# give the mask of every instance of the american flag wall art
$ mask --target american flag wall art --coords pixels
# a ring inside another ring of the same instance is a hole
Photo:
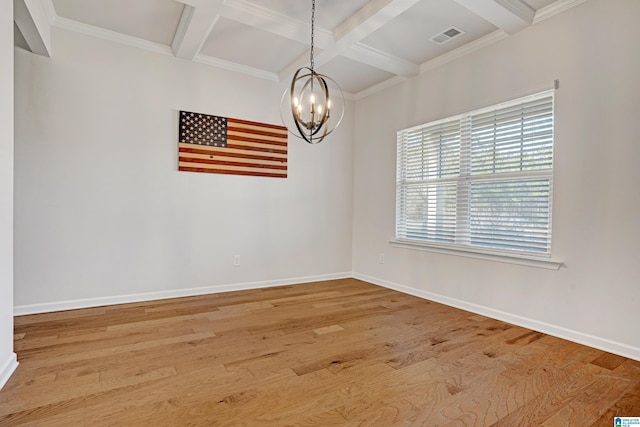
[[[179,111],[179,149],[178,170],[183,171],[270,177],[287,178],[287,150],[288,140],[286,127],[192,112]]]

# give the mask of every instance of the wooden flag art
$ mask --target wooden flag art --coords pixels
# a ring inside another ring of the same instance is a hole
[[[183,171],[270,177],[287,178],[287,152],[288,140],[286,127],[274,125],[184,111],[179,111],[179,153],[178,170]]]

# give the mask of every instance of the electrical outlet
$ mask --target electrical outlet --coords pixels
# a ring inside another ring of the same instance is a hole
[[[379,256],[379,262],[380,264],[384,264],[385,262],[385,255],[384,253],[380,253]]]
[[[233,258],[233,267],[239,267],[240,265],[240,255],[234,255]]]

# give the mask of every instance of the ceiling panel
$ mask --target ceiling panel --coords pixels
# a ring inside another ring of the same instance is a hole
[[[337,57],[319,68],[318,71],[334,79],[344,92],[354,94],[395,76],[393,74],[344,57]]]
[[[166,45],[170,45],[173,38],[185,4],[172,0],[53,0],[57,15],[66,18],[109,30]]]
[[[496,30],[497,28],[452,0],[423,0],[397,17],[387,25],[377,30],[362,41],[365,44],[418,64],[421,64],[435,57]],[[430,40],[431,37],[448,29],[454,25],[465,33],[442,44],[438,44]]]
[[[286,65],[309,49],[307,44],[295,41],[225,18],[219,18],[201,50],[201,54],[276,73],[283,69]]]

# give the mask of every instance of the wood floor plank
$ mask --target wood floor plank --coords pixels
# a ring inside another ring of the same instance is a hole
[[[373,285],[354,279],[329,281],[16,317],[14,339],[20,365],[0,394],[0,426],[179,426],[490,426],[610,426],[614,416],[640,416],[640,362],[556,338],[552,336]]]
[[[596,379],[592,386],[587,388],[579,394],[576,398],[563,408],[558,411],[545,421],[541,426],[546,427],[561,425],[590,425],[596,421],[605,413],[607,408],[613,407],[622,397],[632,381],[611,376],[604,376],[600,375]]]

